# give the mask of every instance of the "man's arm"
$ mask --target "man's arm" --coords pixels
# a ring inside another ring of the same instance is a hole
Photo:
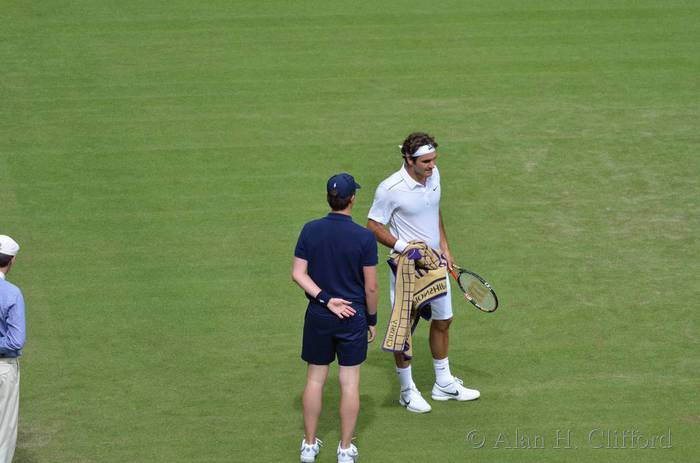
[[[399,252],[403,252],[408,243],[395,237],[386,229],[384,225],[371,219],[368,219],[367,227],[375,236],[378,242],[391,249],[394,249]]]
[[[303,290],[313,298],[317,298],[322,291],[308,274],[308,262],[304,259],[295,256],[293,261],[292,278]],[[326,303],[327,308],[337,315],[340,318],[345,318],[353,316],[356,311],[350,306],[351,302],[338,298],[331,297]]]
[[[388,191],[381,183],[377,188],[373,202],[368,215],[368,219],[367,228],[374,234],[377,241],[383,245],[402,253],[409,243],[394,236],[385,228],[384,224],[389,222],[392,215],[396,208]]]
[[[369,315],[376,315],[377,313],[378,294],[377,287],[377,277],[376,266],[364,266],[363,268],[365,296],[367,307],[367,311]],[[372,342],[376,336],[376,325],[368,326],[369,335],[368,342]]]
[[[449,248],[445,231],[441,210],[439,212],[439,220],[440,242],[440,249],[444,255],[447,261],[448,270],[452,271],[454,263]]]

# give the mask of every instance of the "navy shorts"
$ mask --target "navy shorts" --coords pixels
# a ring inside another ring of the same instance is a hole
[[[301,358],[309,363],[317,365],[327,365],[333,362],[337,354],[339,366],[352,366],[360,364],[366,359],[368,344],[367,339],[368,331],[364,307],[355,307],[356,313],[353,317],[342,319],[325,308],[321,308],[317,305],[310,304],[306,311],[303,335],[303,341]]]

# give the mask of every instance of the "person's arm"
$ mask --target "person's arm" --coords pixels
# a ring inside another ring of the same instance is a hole
[[[368,324],[368,329],[369,333],[368,342],[372,342],[376,336],[376,319],[378,298],[377,283],[377,277],[376,266],[364,266],[363,268],[365,296],[368,316],[374,319],[374,324]]]
[[[402,253],[409,243],[392,235],[385,227],[393,214],[396,207],[391,197],[389,192],[381,183],[376,190],[374,199],[368,215],[368,219],[367,228],[374,234],[377,241],[383,245]]]
[[[408,244],[408,243],[395,237],[386,229],[384,225],[372,219],[368,219],[367,227],[375,236],[378,242],[391,249],[394,249],[401,254]]]
[[[22,349],[24,346],[26,339],[25,310],[23,297],[21,293],[18,293],[15,303],[9,309],[6,321],[7,331],[4,337],[0,336],[0,354],[13,354]]]
[[[439,212],[439,220],[440,242],[440,249],[445,257],[447,261],[448,270],[452,271],[454,263],[449,248],[445,231],[441,210]]]
[[[308,261],[295,256],[293,261],[292,278],[305,292],[328,308],[332,312],[340,318],[345,318],[353,316],[356,312],[351,306],[351,302],[345,300],[340,298],[335,298],[330,296],[324,296],[321,289],[308,274]]]

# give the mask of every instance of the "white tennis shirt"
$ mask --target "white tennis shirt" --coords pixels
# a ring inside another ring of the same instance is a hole
[[[425,186],[411,178],[403,165],[401,169],[380,183],[375,193],[374,200],[367,217],[384,225],[389,224],[389,230],[392,235],[407,242],[413,240],[420,240],[426,242],[432,249],[439,249],[440,245],[439,216],[439,207],[441,192],[439,170],[435,167],[431,176],[427,178]]]

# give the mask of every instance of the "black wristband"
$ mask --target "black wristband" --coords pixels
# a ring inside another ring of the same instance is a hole
[[[331,298],[331,297],[328,293],[323,290],[321,290],[315,298],[316,301],[324,306],[327,306]]]
[[[371,314],[368,312],[366,312],[366,317],[368,326],[376,326],[377,322],[377,313]]]

